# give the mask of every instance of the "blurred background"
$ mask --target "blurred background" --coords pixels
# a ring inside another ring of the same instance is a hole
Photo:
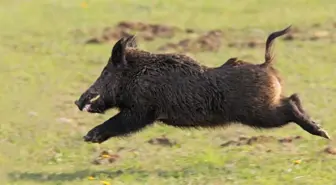
[[[285,80],[285,95],[297,92],[302,98],[303,104],[312,117],[326,129],[332,137],[336,137],[335,113],[336,103],[335,63],[336,43],[336,3],[332,0],[284,0],[280,1],[258,0],[206,0],[183,1],[135,0],[0,0],[0,119],[0,179],[3,184],[51,184],[79,184],[83,185],[100,184],[146,184],[179,185],[264,184],[336,184],[336,156],[335,143],[309,134],[293,123],[282,128],[269,130],[256,130],[238,125],[216,130],[182,130],[158,124],[132,136],[124,138],[113,138],[100,145],[84,143],[82,137],[89,130],[115,114],[117,110],[112,110],[103,115],[97,115],[80,112],[73,103],[79,96],[98,76],[108,59],[112,47],[116,40],[128,34],[136,34],[139,48],[152,52],[180,52],[196,58],[200,63],[210,66],[219,66],[232,56],[255,63],[262,62],[264,54],[264,42],[269,33],[293,25],[293,33],[278,39],[275,44],[276,66]]]

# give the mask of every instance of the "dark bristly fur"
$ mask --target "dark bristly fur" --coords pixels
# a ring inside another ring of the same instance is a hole
[[[258,128],[274,128],[283,126],[291,122],[295,123],[311,134],[329,138],[328,134],[319,127],[307,114],[303,109],[298,95],[294,94],[289,97],[282,96],[282,88],[278,74],[272,66],[273,61],[271,49],[274,39],[287,33],[290,27],[271,34],[266,41],[266,47],[265,62],[261,64],[252,64],[232,58],[220,67],[212,68],[200,65],[194,60],[184,55],[172,54],[155,54],[144,51],[137,48],[134,36],[120,39],[114,46],[108,63],[95,83],[75,102],[80,110],[84,109],[92,113],[102,113],[111,108],[119,108],[120,112],[108,120],[89,131],[84,138],[87,142],[101,143],[112,137],[123,136],[139,131],[157,120],[172,126],[197,128],[223,126],[232,123],[239,123]],[[99,95],[97,100],[91,102],[89,101]]]

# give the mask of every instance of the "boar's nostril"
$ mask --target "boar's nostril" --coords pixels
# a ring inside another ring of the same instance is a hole
[[[83,107],[81,104],[77,99],[74,103],[76,104],[74,105],[78,105],[77,106],[81,111]]]
[[[87,142],[91,141],[92,138],[90,136],[84,135],[86,136],[83,136],[84,141]]]

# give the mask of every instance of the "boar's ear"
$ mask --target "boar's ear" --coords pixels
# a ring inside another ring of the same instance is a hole
[[[126,44],[127,47],[137,48],[137,43],[135,38],[137,37],[134,35],[129,35],[131,36],[127,37]]]
[[[136,46],[135,36],[133,35],[130,36],[121,38],[121,39],[117,41],[115,45],[113,46],[111,54],[111,58],[110,62],[111,62],[118,65],[127,65],[126,54],[126,47],[136,47],[137,45]]]

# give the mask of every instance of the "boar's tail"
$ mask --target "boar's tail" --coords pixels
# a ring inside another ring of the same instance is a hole
[[[268,37],[266,42],[265,55],[265,62],[262,64],[260,65],[263,67],[267,67],[271,65],[273,61],[274,58],[272,53],[272,49],[273,43],[276,38],[281,36],[289,32],[291,27],[291,25],[286,28],[282,30],[271,33]]]

